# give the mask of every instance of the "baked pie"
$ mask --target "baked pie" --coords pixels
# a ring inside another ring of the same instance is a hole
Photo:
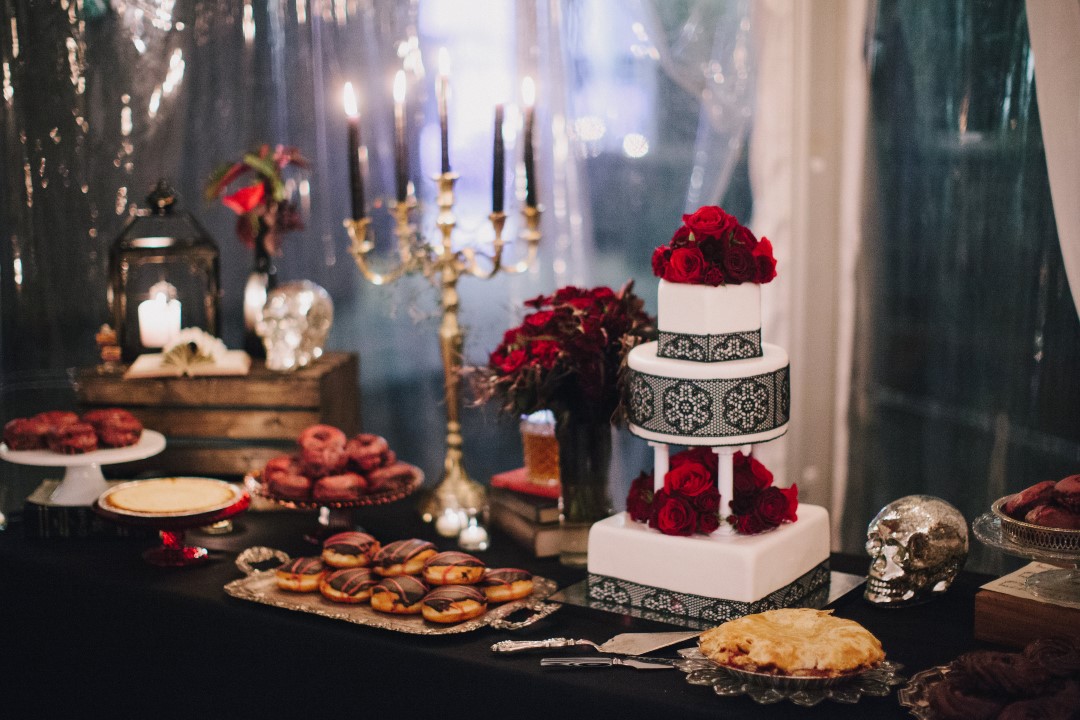
[[[871,633],[854,621],[833,617],[831,610],[793,609],[773,610],[741,617],[704,632],[699,638],[699,648],[703,655],[723,666],[738,670],[780,676],[797,677],[837,678],[856,674],[880,665],[885,656],[880,641]]]
[[[194,514],[224,507],[239,498],[238,488],[222,481],[198,478],[163,478],[131,482],[119,486],[103,495],[100,503],[107,508],[122,511],[149,514]]]

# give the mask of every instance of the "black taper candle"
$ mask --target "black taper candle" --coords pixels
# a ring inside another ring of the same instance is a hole
[[[365,217],[365,202],[362,171],[361,166],[360,129],[359,115],[348,117],[349,171],[353,220],[359,220]]]
[[[492,200],[492,212],[497,213],[504,211],[505,161],[505,147],[503,135],[504,105],[500,102],[495,108],[494,143]]]

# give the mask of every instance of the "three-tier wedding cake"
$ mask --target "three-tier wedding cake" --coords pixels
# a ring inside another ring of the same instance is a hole
[[[686,217],[669,244],[656,248],[652,269],[659,277],[658,340],[635,347],[629,354],[623,395],[630,431],[654,446],[654,479],[632,489],[627,511],[597,522],[590,531],[588,553],[588,592],[591,602],[635,609],[706,625],[762,610],[818,603],[828,590],[829,521],[825,508],[797,503],[797,488],[772,488],[772,475],[751,457],[751,445],[775,439],[787,432],[790,396],[788,355],[783,348],[761,341],[761,285],[776,277],[771,242],[755,235],[718,207],[704,207]],[[669,456],[669,445],[693,446],[698,451]],[[709,488],[701,482],[709,465]]]

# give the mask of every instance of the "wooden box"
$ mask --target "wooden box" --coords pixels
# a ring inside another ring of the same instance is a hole
[[[240,475],[261,467],[272,456],[293,451],[298,434],[309,425],[320,423],[334,425],[350,435],[359,431],[358,357],[353,353],[328,353],[309,367],[290,373],[271,372],[258,360],[253,361],[249,374],[242,376],[122,379],[122,371],[104,372],[96,367],[77,371],[75,381],[76,399],[82,411],[103,407],[122,407],[134,413],[146,427],[164,433],[168,444],[161,454],[140,462],[102,468],[107,475],[131,477],[144,472],[220,477]]]

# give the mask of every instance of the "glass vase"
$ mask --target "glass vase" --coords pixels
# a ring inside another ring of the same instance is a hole
[[[245,285],[243,305],[245,326],[244,339],[244,349],[253,358],[265,358],[265,349],[262,339],[255,331],[269,292],[277,285],[276,269],[267,246],[268,229],[261,224],[255,239],[253,265]]]
[[[613,512],[609,489],[609,475],[612,448],[611,423],[606,419],[598,420],[590,414],[562,411],[556,413],[555,432],[559,447],[559,467],[561,488],[560,503],[560,563],[581,568],[587,565],[588,534],[592,524],[609,516]]]

